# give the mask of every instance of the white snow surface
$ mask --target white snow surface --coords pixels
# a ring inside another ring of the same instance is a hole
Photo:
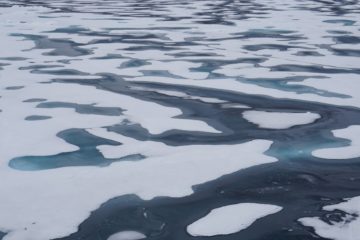
[[[348,214],[339,222],[333,221],[332,220],[330,224],[323,221],[318,217],[311,217],[299,219],[302,224],[306,226],[313,227],[316,233],[317,234],[322,237],[325,238],[337,240],[360,240],[360,217],[359,219],[360,211],[360,196],[348,199],[344,202],[337,204],[323,207],[323,210],[331,212],[335,210],[340,210]]]
[[[320,114],[308,112],[301,113],[279,112],[274,112],[260,111],[250,110],[243,112],[243,118],[250,122],[257,124],[260,128],[279,129],[286,129],[294,126],[307,124],[311,123],[320,118]]]
[[[147,237],[143,234],[139,232],[133,231],[123,231],[114,234],[110,236],[107,240],[138,240],[146,238]]]
[[[193,236],[210,236],[231,234],[242,230],[248,227],[258,219],[262,218],[271,214],[279,212],[282,208],[278,206],[274,205],[253,203],[238,203],[240,204],[229,205],[221,207],[211,210],[209,214],[198,220],[187,227],[187,232]]]
[[[341,138],[348,139],[351,141],[349,145],[348,146],[320,149],[313,151],[312,154],[313,155],[320,158],[329,159],[348,159],[353,158],[360,157],[360,125],[353,125],[346,128],[332,131],[335,137]]]

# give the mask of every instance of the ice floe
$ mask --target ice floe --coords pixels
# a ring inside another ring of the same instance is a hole
[[[320,236],[324,238],[338,240],[355,240],[359,239],[360,233],[360,217],[359,219],[360,211],[360,197],[355,197],[345,200],[347,201],[337,204],[323,207],[323,211],[333,212],[337,210],[346,213],[340,219],[336,220],[331,220],[327,222],[324,221],[318,217],[311,217],[303,218],[299,220],[303,225],[308,226],[314,228],[315,232]]]
[[[231,234],[242,230],[248,227],[258,219],[274,213],[278,212],[283,208],[275,205],[262,204],[254,203],[240,203],[237,204],[225,206],[211,210],[210,213],[188,226],[187,229],[188,233],[194,236],[210,236]]]
[[[347,146],[321,149],[316,150],[312,152],[312,156],[313,155],[320,158],[331,159],[348,159],[353,158],[360,157],[360,125],[353,125],[346,128],[334,130],[332,131],[335,137],[339,138],[348,139],[351,141]]]
[[[295,112],[291,113],[292,112],[271,112],[263,111],[247,110],[249,111],[244,111],[242,116],[248,121],[258,125],[258,126],[262,128],[277,129],[286,129],[295,126],[307,124],[311,123],[320,118],[320,115],[316,113],[306,112],[299,113]]]
[[[146,238],[147,237],[143,234],[139,232],[133,231],[123,231],[114,234],[110,236],[107,240],[138,240]]]

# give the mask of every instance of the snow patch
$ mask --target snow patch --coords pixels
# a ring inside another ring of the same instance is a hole
[[[138,240],[146,238],[147,237],[143,234],[139,232],[133,231],[123,231],[114,234],[110,236],[107,240]]]
[[[308,112],[302,113],[276,112],[258,111],[252,110],[242,112],[244,118],[248,121],[257,124],[260,128],[279,129],[286,129],[295,126],[307,124],[311,123],[320,118],[320,114]]]
[[[258,219],[278,212],[283,208],[275,205],[251,203],[240,203],[237,204],[225,206],[211,210],[209,214],[193,223],[187,227],[187,232],[193,236],[210,236],[230,234],[240,231],[247,228]]]
[[[329,223],[324,222],[318,217],[313,217],[298,219],[302,224],[306,226],[313,227],[316,233],[317,234],[322,237],[325,238],[337,240],[356,240],[360,239],[360,217],[359,219],[360,211],[360,196],[348,199],[345,202],[333,205],[323,207],[323,210],[328,211],[332,211],[339,210],[345,212],[346,216],[340,221],[332,221]]]
[[[353,125],[346,128],[332,131],[335,137],[348,139],[351,140],[350,146],[332,148],[320,149],[316,150],[312,152],[312,155],[316,157],[328,159],[348,159],[353,158],[360,157],[360,125]]]

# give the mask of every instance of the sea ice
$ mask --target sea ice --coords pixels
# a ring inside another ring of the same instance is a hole
[[[123,231],[114,234],[110,236],[107,240],[138,240],[146,238],[147,237],[143,234],[139,232],[133,231]]]
[[[194,236],[210,236],[230,234],[240,231],[248,227],[258,219],[274,213],[278,212],[283,208],[278,206],[274,205],[251,203],[240,203],[237,204],[225,206],[211,210],[210,213],[188,226],[187,229],[188,233]]]
[[[313,227],[316,233],[317,234],[322,237],[325,238],[337,240],[360,240],[360,217],[359,219],[360,211],[360,197],[355,197],[345,200],[347,201],[337,204],[323,207],[323,210],[331,212],[337,210],[345,212],[347,214],[339,221],[335,221],[325,222],[318,217],[310,217],[299,219],[302,224],[306,226]]]
[[[320,115],[316,113],[306,112],[293,112],[295,113],[287,112],[274,112],[260,111],[250,110],[243,112],[243,117],[248,121],[257,124],[260,128],[279,129],[286,129],[295,126],[307,124],[311,123],[320,118]]]
[[[312,152],[312,155],[316,157],[328,159],[348,159],[353,158],[360,157],[360,125],[353,125],[343,129],[339,129],[332,131],[335,137],[347,139],[351,140],[351,142],[348,146],[331,148],[319,149]]]

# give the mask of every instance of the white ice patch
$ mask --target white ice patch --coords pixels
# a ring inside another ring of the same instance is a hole
[[[139,232],[133,231],[123,231],[114,234],[110,236],[107,240],[138,240],[146,238],[147,237],[143,234]]]
[[[276,112],[258,111],[253,110],[243,111],[243,116],[246,120],[255,124],[262,128],[277,129],[286,129],[295,126],[307,124],[311,123],[320,118],[320,114],[308,112],[302,113]]]
[[[350,146],[332,148],[320,149],[316,150],[312,152],[312,155],[316,157],[328,159],[348,159],[353,158],[360,157],[360,125],[353,125],[346,128],[332,131],[335,137],[347,139],[351,140]]]
[[[274,213],[278,212],[283,208],[278,206],[274,205],[251,203],[242,203],[238,204],[230,205],[211,210],[211,212],[204,217],[198,220],[187,227],[187,232],[193,236],[210,236],[231,234],[242,230],[248,227],[258,219]]]
[[[226,103],[222,104],[222,107],[225,108],[238,108],[243,109],[241,108],[246,109],[251,108],[250,106],[242,104],[232,103]]]
[[[317,217],[313,217],[303,218],[299,220],[302,224],[306,226],[313,227],[316,233],[317,234],[322,237],[325,238],[337,240],[356,240],[360,239],[360,217],[359,219],[360,211],[360,197],[356,197],[349,199],[345,202],[333,205],[326,206],[322,209],[326,211],[330,211],[340,210],[348,214],[339,222],[333,221],[332,220],[330,224],[323,221]]]

